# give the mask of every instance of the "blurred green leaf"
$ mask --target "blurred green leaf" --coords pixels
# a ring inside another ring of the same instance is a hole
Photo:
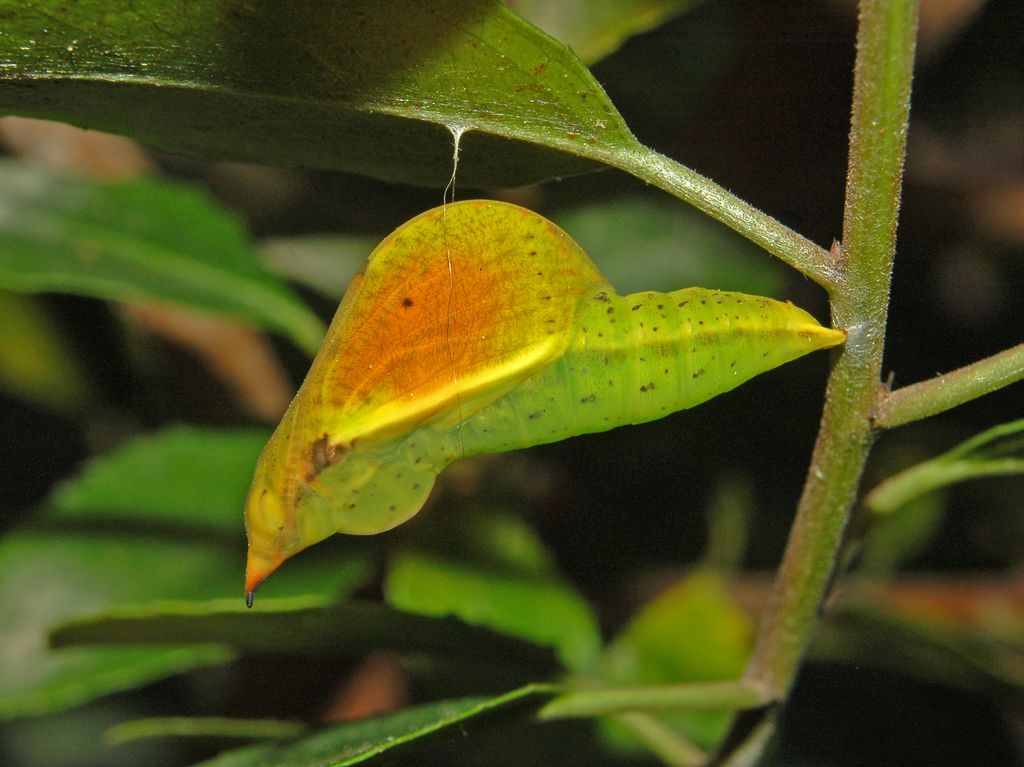
[[[756,246],[694,210],[668,201],[643,198],[617,198],[557,213],[551,217],[583,247],[620,293],[629,293],[644,290],[669,291],[691,286],[702,286],[762,295],[779,295],[783,286],[783,270],[777,263],[767,260]]]
[[[126,302],[166,302],[226,315],[280,331],[308,352],[315,353],[323,336],[324,324],[277,278],[263,269],[238,222],[194,189],[164,180],[142,179],[123,182],[98,182],[14,162],[1,162],[0,171],[0,287],[21,292],[66,292]]]
[[[488,563],[488,569],[539,577],[554,578],[556,571],[554,559],[534,530],[522,517],[511,513],[482,509],[476,506],[463,520],[467,537],[474,553]]]
[[[360,763],[380,754],[412,744],[428,736],[457,726],[457,732],[465,734],[468,721],[481,716],[540,704],[551,694],[546,686],[528,685],[501,695],[472,697],[446,700],[410,708],[396,713],[332,727],[289,745],[263,745],[231,751],[202,763],[202,767],[338,767]]]
[[[113,610],[116,605],[152,605],[138,610],[154,610],[168,601],[219,598],[241,607],[243,547],[179,540],[172,532],[160,539],[94,532],[78,527],[72,530],[22,530],[0,540],[0,718],[45,713],[75,705],[108,693],[133,687],[195,667],[228,661],[235,656],[224,637],[215,634],[180,636],[181,646],[49,649],[47,634],[58,623]],[[283,594],[321,593],[320,599],[333,599],[362,583],[368,572],[367,558],[358,556],[328,566],[317,558],[305,558],[274,586]]]
[[[213,0],[121,0],[105,3],[101,14],[92,5],[50,0],[1,0],[4,35],[0,39],[0,110],[56,119],[131,136],[149,144],[183,153],[362,173],[388,180],[442,186],[451,174],[452,143],[449,127],[461,126],[474,131],[465,138],[459,181],[464,185],[515,185],[598,167],[577,157],[585,150],[631,147],[636,142],[598,84],[573,53],[493,0],[373,0],[227,4]]]
[[[422,654],[464,662],[473,659],[508,665],[536,674],[551,671],[554,667],[552,655],[541,648],[451,619],[438,619],[396,610],[371,602],[352,601],[338,602],[327,595],[261,599],[253,610],[246,610],[240,598],[216,599],[203,602],[159,602],[133,607],[114,608],[62,624],[52,632],[52,642],[57,646],[88,644],[150,644],[218,642],[244,653],[345,654],[356,656],[380,649]]]
[[[64,708],[113,691],[129,688],[190,668],[231,659],[231,651],[221,646],[192,646],[158,650],[133,648],[53,652],[47,648],[47,630],[55,622],[101,609],[113,603],[140,601],[162,594],[205,596],[220,592],[230,583],[238,593],[240,566],[225,555],[224,549],[170,541],[135,540],[77,532],[73,537],[48,533],[23,531],[0,540],[0,717],[36,714]]]
[[[955,628],[898,614],[889,609],[873,609],[865,605],[854,605],[842,608],[824,622],[810,649],[810,656],[817,661],[848,664],[886,670],[899,675],[951,686],[978,693],[1008,696],[1024,704],[1024,663],[1019,650],[1022,622],[1018,612],[1016,622],[1016,646],[999,640],[986,632],[967,628]]]
[[[878,575],[890,574],[926,550],[935,539],[945,517],[947,506],[946,498],[940,493],[928,493],[907,502],[900,513],[874,519],[862,542],[859,554],[858,571]]]
[[[105,740],[112,745],[119,745],[133,740],[162,737],[221,737],[247,739],[288,739],[300,736],[307,726],[301,722],[261,719],[239,719],[220,717],[155,717],[122,722],[108,729]]]
[[[651,30],[678,14],[697,4],[700,0],[561,0],[554,2],[543,0],[508,0],[507,5],[539,28],[570,47],[582,61],[590,64],[612,53],[630,37]]]
[[[70,347],[65,336],[35,299],[0,290],[0,387],[23,399],[63,412],[79,410],[92,395],[92,388],[76,354]]]
[[[601,676],[608,682],[618,685],[641,685],[734,680],[741,676],[749,654],[753,633],[753,621],[733,601],[719,578],[713,572],[699,572],[690,576],[643,607],[607,648],[601,666]],[[678,733],[706,748],[714,746],[725,732],[731,714],[723,711],[689,711],[655,715]],[[606,721],[606,730],[615,742],[624,745],[631,742],[624,731]]]
[[[716,480],[706,513],[708,531],[706,549],[703,559],[706,569],[720,572],[737,570],[741,566],[750,536],[750,529],[756,506],[753,486],[749,476],[729,471]]]
[[[313,290],[329,298],[339,300],[353,278],[383,237],[360,235],[331,234],[275,238],[262,242],[260,248],[261,260],[267,269]]]
[[[55,624],[129,605],[160,605],[169,600],[228,599],[241,608],[244,552],[241,511],[252,468],[266,434],[257,431],[209,432],[181,427],[137,440],[111,455],[98,459],[79,477],[57,490],[52,509],[32,528],[17,531],[0,540],[0,717],[42,713],[71,706],[110,692],[133,687],[184,670],[231,659],[235,654],[218,635],[180,638],[181,647],[48,649],[47,634]],[[364,582],[371,570],[367,555],[352,551],[339,559],[336,551],[302,557],[274,583],[277,595],[314,594],[333,600]]]
[[[385,594],[389,603],[399,608],[424,615],[438,616],[453,615],[470,624],[482,626],[541,645],[554,647],[567,668],[581,670],[592,666],[600,647],[600,637],[596,621],[586,601],[566,585],[546,578],[541,579],[501,573],[418,553],[404,552],[392,558],[385,582]]]
[[[981,433],[943,454],[896,474],[875,487],[865,499],[866,507],[879,514],[888,514],[901,508],[916,498],[945,486],[982,477],[1024,473],[1024,418],[996,426]]]
[[[269,432],[259,429],[219,431],[179,425],[136,438],[115,451],[91,460],[79,475],[57,487],[50,499],[49,518],[64,519],[159,523],[240,534],[242,530],[242,510],[258,457],[269,436]]]

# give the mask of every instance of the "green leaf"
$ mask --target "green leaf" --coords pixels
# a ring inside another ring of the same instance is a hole
[[[349,283],[366,261],[370,254],[383,238],[383,234],[379,236],[333,234],[275,238],[263,242],[260,249],[261,259],[267,269],[292,281],[302,284],[326,297],[338,300],[342,297]]]
[[[65,292],[134,303],[165,302],[229,316],[284,333],[307,352],[314,353],[323,337],[324,325],[282,281],[263,269],[237,221],[190,187],[154,178],[121,182],[102,182],[66,175],[15,162],[1,162],[0,173],[0,287],[19,292]]]
[[[417,553],[406,552],[393,557],[385,582],[385,595],[390,604],[408,611],[433,616],[454,615],[467,622],[556,649],[562,662],[569,668],[579,670],[588,668],[593,664],[600,647],[600,637],[595,618],[585,600],[566,585],[549,579],[540,579],[500,573]]]
[[[777,297],[783,290],[782,272],[778,265],[763,258],[763,253],[748,241],[715,223],[696,211],[667,201],[633,197],[608,200],[565,211],[553,216],[554,220],[582,246],[620,293],[654,290],[669,291],[691,286],[701,286]]]
[[[148,541],[78,533],[72,537],[40,532],[23,531],[0,540],[0,718],[44,713],[72,706],[110,692],[130,688],[187,669],[229,660],[233,653],[221,645],[191,646],[157,650],[132,648],[52,652],[47,646],[47,629],[60,620],[102,609],[110,604],[146,600],[160,594],[203,596],[221,592],[230,582],[239,593],[239,566],[218,547],[205,547],[173,541]]]
[[[875,513],[886,514],[897,510],[922,495],[956,483],[989,476],[1010,475],[1024,473],[1024,418],[991,428],[964,442],[948,452],[894,475],[874,488],[865,499],[865,505]]]
[[[326,595],[260,599],[253,610],[246,610],[241,598],[211,600],[203,602],[164,602],[108,610],[62,624],[53,631],[51,640],[56,646],[114,644],[150,644],[218,642],[244,653],[286,653],[310,655],[360,655],[379,649],[428,655],[438,659],[462,662],[475,659],[539,673],[549,673],[555,667],[551,654],[538,647],[451,619],[438,619],[396,610],[371,602],[350,601],[337,603]]]
[[[206,0],[120,0],[97,6],[53,0],[0,0],[5,35],[0,38],[0,110],[54,119],[128,135],[174,152],[357,172],[389,180],[442,186],[451,174],[452,141],[449,128],[471,129],[464,142],[459,181],[465,185],[514,185],[596,168],[578,157],[604,148],[634,146],[634,138],[591,74],[570,50],[530,25],[495,0],[357,0],[341,3],[323,0],[293,4]]]
[[[115,610],[115,606],[149,604],[144,610],[155,610],[170,600],[219,598],[242,607],[242,548],[177,540],[172,534],[160,540],[77,530],[71,532],[22,530],[0,541],[0,718],[46,713],[76,705],[109,693],[130,688],[197,667],[225,662],[236,656],[226,637],[215,633],[180,635],[178,647],[79,647],[55,650],[48,647],[47,634],[58,623]],[[333,599],[362,583],[370,570],[365,556],[353,556],[339,563],[304,557],[275,586],[281,594],[315,593],[322,600]]]
[[[380,754],[412,744],[428,736],[457,728],[456,733],[465,736],[468,721],[487,715],[537,705],[551,695],[551,688],[540,685],[528,685],[501,695],[470,697],[440,701],[411,708],[392,714],[332,727],[289,745],[264,745],[231,751],[202,763],[203,767],[341,767],[366,761]]]
[[[77,356],[69,345],[66,337],[35,298],[0,291],[0,387],[16,396],[58,411],[69,412],[80,410],[92,396],[92,388]]]
[[[105,740],[112,745],[119,745],[134,740],[158,737],[220,737],[250,739],[285,739],[298,737],[307,728],[303,722],[260,719],[241,719],[218,717],[154,717],[123,722],[108,729]]]
[[[107,693],[134,687],[181,671],[231,659],[235,653],[216,636],[181,638],[184,647],[138,648],[77,648],[55,651],[47,648],[47,633],[54,624],[123,606],[221,597],[241,607],[244,552],[241,513],[245,491],[265,435],[255,431],[211,432],[179,427],[135,441],[113,455],[96,460],[82,476],[56,491],[51,512],[41,519],[36,529],[19,530],[0,541],[0,717],[44,713],[81,703]],[[367,555],[350,551],[341,559],[336,550],[303,557],[275,583],[275,593],[340,595],[363,583],[371,570]]]
[[[508,0],[508,6],[544,31],[567,45],[586,63],[592,63],[612,53],[630,37],[651,30],[678,14],[697,4],[698,0],[560,0],[556,3],[545,0]]]
[[[735,680],[741,676],[748,657],[753,634],[753,622],[732,600],[719,578],[712,571],[693,574],[646,605],[608,647],[601,665],[601,677],[615,685],[645,685]],[[730,714],[723,711],[688,711],[656,716],[674,730],[704,747],[713,747],[724,734]],[[630,742],[623,731],[606,723],[606,730],[615,742],[624,744]]]
[[[1005,604],[1006,612],[995,611],[994,622],[1001,624],[1000,631],[950,623],[914,615],[885,606],[883,601],[882,606],[853,603],[839,610],[823,623],[810,649],[810,655],[815,661],[886,670],[898,675],[959,688],[976,694],[993,695],[1005,699],[1024,700],[1024,668],[1019,649],[1024,632],[1024,623],[1019,610]]]
[[[219,431],[179,425],[134,439],[112,453],[93,459],[77,477],[58,486],[49,502],[51,519],[157,523],[238,534],[242,532],[242,511],[256,462],[270,434],[260,429]]]

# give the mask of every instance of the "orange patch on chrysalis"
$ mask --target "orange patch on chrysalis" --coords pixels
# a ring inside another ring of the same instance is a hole
[[[580,296],[607,283],[578,246],[554,225],[518,207],[487,201],[473,201],[428,211],[393,233],[373,252],[363,272],[350,287],[310,373],[312,406],[337,416],[324,421],[333,439],[344,443],[364,436],[387,437],[437,417],[459,418],[457,408],[476,408],[508,391],[533,370],[559,355],[567,345]]]
[[[260,457],[246,507],[246,527],[249,543],[246,573],[247,601],[251,604],[255,588],[289,556],[339,530],[363,534],[385,530],[411,516],[422,504],[437,472],[411,466],[406,470],[423,474],[407,485],[400,483],[401,470],[389,476],[374,449],[426,425],[446,430],[508,392],[537,369],[562,355],[573,337],[575,311],[584,298],[612,288],[578,245],[554,224],[518,206],[489,201],[466,201],[431,210],[404,224],[377,247],[349,287],[303,385]]]

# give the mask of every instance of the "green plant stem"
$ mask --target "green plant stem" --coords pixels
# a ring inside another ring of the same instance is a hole
[[[616,716],[615,720],[625,727],[653,753],[660,758],[663,763],[672,767],[699,767],[707,762],[709,756],[694,744],[678,735],[674,730],[653,716],[642,713],[628,713]]]
[[[935,415],[1024,379],[1024,344],[1020,344],[1002,352],[943,375],[889,392],[883,389],[880,393],[874,420],[876,428],[892,428]]]
[[[638,143],[632,152],[620,151],[593,154],[594,158],[625,171],[687,202],[711,217],[725,224],[819,284],[831,293],[838,288],[840,275],[831,253],[726,190],[709,179],[665,156]]]
[[[574,690],[556,698],[540,709],[539,716],[545,719],[594,716],[636,711],[673,710],[733,710],[757,707],[768,702],[765,692],[755,684],[745,681],[715,682],[633,687],[614,687]]]
[[[834,573],[839,549],[873,437],[871,421],[880,374],[903,167],[918,4],[912,0],[864,0],[860,7],[842,255],[843,277],[832,303],[834,324],[847,330],[849,338],[836,359],[829,380],[820,431],[786,551],[767,604],[746,677],[763,686],[774,698],[783,699],[792,685],[818,619],[821,606]]]
[[[864,499],[865,507],[878,514],[886,514],[894,512],[920,496],[937,489],[966,480],[985,477],[1010,475],[1024,472],[1024,458],[1007,457],[982,463],[970,460],[956,461],[928,461],[892,476],[875,487]]]

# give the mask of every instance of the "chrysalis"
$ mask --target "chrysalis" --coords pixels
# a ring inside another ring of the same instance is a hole
[[[569,235],[544,218],[518,206],[492,201],[464,201],[428,211],[399,227],[376,248],[349,287],[303,385],[259,459],[245,512],[248,546],[246,590],[250,605],[256,587],[289,556],[335,533],[370,534],[386,531],[413,516],[423,505],[438,473],[462,456],[505,451],[655,419],[702,402],[731,389],[754,376],[814,350],[842,344],[845,332],[824,328],[801,308],[766,298],[697,288],[619,296]]]

